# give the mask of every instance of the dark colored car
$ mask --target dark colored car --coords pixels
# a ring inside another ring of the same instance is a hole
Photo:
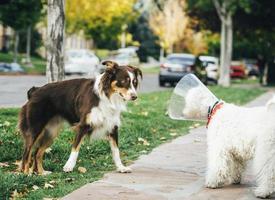
[[[168,83],[172,85],[176,83],[184,76],[189,73],[194,73],[193,69],[195,61],[195,56],[191,54],[172,54],[168,55],[165,62],[160,66],[159,81],[159,85],[164,87],[166,83]]]

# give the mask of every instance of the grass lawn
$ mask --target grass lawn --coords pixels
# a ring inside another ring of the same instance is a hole
[[[158,66],[154,66],[150,67],[141,67],[142,72],[146,74],[158,74],[160,70],[160,67]]]
[[[52,175],[44,176],[30,175],[28,176],[16,173],[16,161],[20,160],[22,152],[22,142],[20,134],[16,129],[17,117],[19,109],[0,109],[0,183],[0,199],[8,199],[11,195],[28,199],[37,199],[61,197],[85,184],[100,179],[104,173],[115,169],[112,159],[108,142],[104,141],[96,141],[92,143],[86,140],[80,151],[79,160],[73,173],[66,173],[62,172],[62,168],[68,158],[74,134],[66,126],[47,154],[44,159],[44,169],[53,171]],[[168,118],[165,114],[167,105],[167,101],[171,95],[171,91],[166,91],[147,94],[142,94],[137,102],[129,103],[128,112],[124,113],[122,122],[123,126],[120,129],[120,139],[119,139],[121,154],[124,163],[130,164],[142,154],[147,154],[155,147],[174,138],[187,133],[190,127],[195,124],[194,122],[182,121],[174,121]],[[211,88],[218,97],[230,102],[241,104],[250,101],[265,91],[262,89],[251,90],[249,89],[227,88],[222,88],[215,86]],[[77,167],[86,167],[87,173],[80,173]]]
[[[46,68],[46,61],[44,59],[37,57],[31,57],[31,62],[32,60],[33,67],[28,67],[25,65],[21,63],[22,59],[26,57],[25,56],[24,54],[18,54],[18,62],[24,69],[27,73],[32,74],[45,74]],[[0,62],[13,62],[13,54],[11,53],[0,53]]]

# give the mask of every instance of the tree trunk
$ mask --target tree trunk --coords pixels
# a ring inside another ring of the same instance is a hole
[[[219,84],[225,87],[231,86],[230,85],[230,70],[232,55],[233,34],[233,30],[232,17],[230,14],[227,14],[224,21],[223,19],[222,22],[221,41],[221,46],[220,65],[220,71]]]
[[[8,51],[8,44],[7,46],[8,41],[6,40],[8,40],[7,31],[7,26],[5,25],[3,25],[2,40],[2,47],[1,51],[4,53],[7,53]]]
[[[16,63],[17,63],[18,57],[18,51],[19,39],[19,35],[18,31],[15,31],[15,38],[14,47],[14,51],[13,62]]]
[[[31,26],[28,26],[27,31],[27,35],[26,50],[26,63],[31,66],[31,55],[30,57],[31,51]]]
[[[164,48],[162,46],[160,49],[160,54],[159,61],[162,62],[163,62],[164,58]]]
[[[48,23],[47,36],[48,40],[47,45],[47,69],[46,73],[47,81],[49,82],[53,82],[60,81],[64,79],[64,40],[65,34],[64,30],[65,26],[65,10],[64,6],[65,0],[48,0]]]

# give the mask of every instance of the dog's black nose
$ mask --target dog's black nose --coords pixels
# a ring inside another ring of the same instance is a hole
[[[137,96],[136,95],[132,95],[131,98],[131,100],[136,100],[137,98]]]

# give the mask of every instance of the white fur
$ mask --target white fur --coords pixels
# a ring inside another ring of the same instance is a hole
[[[120,95],[115,93],[110,98],[109,100],[104,93],[100,91],[100,80],[102,76],[103,75],[99,75],[96,80],[94,89],[97,94],[98,94],[100,98],[99,105],[96,107],[92,108],[90,113],[87,116],[87,124],[93,125],[92,126],[94,130],[93,131],[92,137],[93,139],[98,138],[104,138],[111,132],[115,125],[119,127],[121,123],[120,118],[121,112],[125,111],[126,109],[126,103]]]
[[[74,166],[75,167],[79,152],[71,152],[70,156],[68,160],[63,168],[64,173],[65,172],[68,172],[73,171]]]
[[[121,161],[120,157],[120,153],[118,147],[115,145],[114,145],[113,141],[110,140],[110,145],[112,153],[112,156],[115,164],[117,168],[117,171],[123,173],[127,173],[132,171],[131,168],[124,166]]]
[[[121,123],[120,116],[122,111],[126,111],[126,102],[119,94],[115,93],[109,98],[102,92],[100,86],[102,75],[98,75],[95,82],[94,89],[95,93],[98,94],[99,98],[100,98],[98,106],[92,108],[90,113],[87,114],[86,119],[86,123],[92,126],[93,130],[91,135],[91,139],[104,139],[108,138],[108,136],[112,131],[115,126],[119,127]],[[121,161],[118,147],[110,141],[111,148],[114,161],[118,171],[124,173],[131,172],[130,168],[124,166]],[[78,152],[72,152],[68,160],[63,169],[66,172],[72,171],[75,166],[78,156]],[[130,78],[133,79],[133,75],[131,76],[132,73],[129,73]],[[132,86],[131,89],[132,91]],[[129,94],[130,96],[130,91]]]
[[[273,97],[267,104],[266,106],[250,108],[242,107],[226,103],[219,109],[213,117],[208,127],[207,135],[208,155],[208,159],[206,181],[206,187],[213,188],[221,187],[227,184],[236,183],[240,183],[241,179],[241,175],[245,168],[248,160],[253,160],[254,175],[257,183],[257,187],[254,194],[258,197],[265,198],[275,192],[275,108],[275,97]],[[203,97],[201,92],[195,87],[190,94],[194,97],[192,98],[186,97],[186,100],[192,102],[186,102],[186,106],[191,105],[193,106],[185,110],[185,115],[188,115],[188,109],[192,117],[196,111],[196,114],[205,116],[210,105],[203,104],[208,97],[207,96]],[[193,94],[197,94],[198,98]]]

